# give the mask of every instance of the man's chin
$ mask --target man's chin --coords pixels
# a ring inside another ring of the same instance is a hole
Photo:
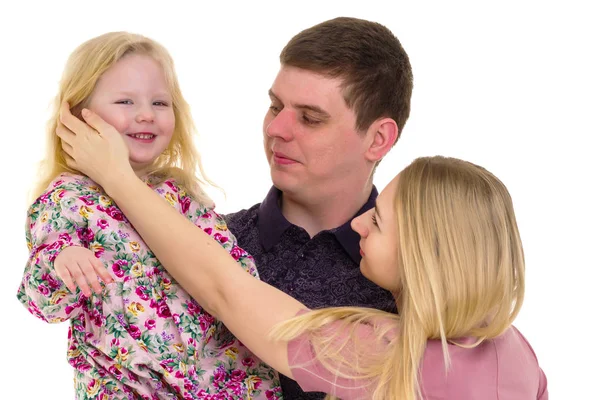
[[[276,170],[275,171],[272,167],[271,172],[271,177],[273,185],[274,186],[281,191],[286,193],[290,192],[294,192],[298,189],[298,185],[289,175]]]

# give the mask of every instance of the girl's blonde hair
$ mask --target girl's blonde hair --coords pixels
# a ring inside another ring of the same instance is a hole
[[[138,34],[123,32],[111,32],[99,36],[85,42],[75,49],[67,61],[59,87],[58,95],[54,99],[52,114],[47,126],[47,141],[46,156],[40,165],[39,180],[34,190],[34,198],[44,192],[51,181],[64,172],[80,173],[67,166],[60,139],[55,132],[59,122],[59,111],[61,103],[67,101],[74,115],[80,118],[82,109],[87,107],[97,82],[104,73],[121,59],[132,54],[149,56],[161,65],[172,97],[175,120],[175,126],[172,138],[167,148],[152,164],[149,174],[161,181],[172,177],[181,185],[199,202],[212,206],[212,201],[202,189],[204,185],[214,185],[205,175],[194,143],[195,129],[189,106],[181,93],[172,58],[164,47],[155,41]]]
[[[339,377],[356,378],[372,382],[373,399],[420,399],[419,371],[428,339],[440,339],[447,370],[450,366],[448,342],[464,347],[474,347],[505,332],[511,325],[521,308],[524,296],[524,257],[511,197],[501,181],[482,167],[457,159],[437,156],[417,159],[401,172],[394,202],[399,239],[398,246],[398,263],[401,289],[396,298],[398,315],[372,309],[341,307],[312,311],[285,322],[275,329],[274,336],[285,341],[307,332],[319,360]],[[375,326],[376,342],[363,343],[356,331],[363,323]],[[333,321],[340,321],[339,328],[334,331],[326,326]],[[471,344],[461,343],[460,338],[472,338]]]

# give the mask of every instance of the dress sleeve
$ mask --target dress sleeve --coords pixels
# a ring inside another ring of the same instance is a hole
[[[26,237],[29,253],[29,257],[25,267],[24,274],[17,296],[21,303],[34,315],[48,323],[57,323],[73,318],[80,314],[82,307],[87,299],[79,289],[74,293],[70,292],[54,270],[54,260],[63,249],[69,246],[79,246],[86,247],[86,239],[91,232],[87,227],[86,215],[90,210],[76,190],[77,186],[67,179],[55,181],[53,187],[37,199],[33,205],[28,209],[26,224]]]
[[[234,234],[228,228],[225,218],[219,214],[211,207],[202,204],[192,199],[190,195],[186,193],[185,189],[172,180],[165,181],[165,190],[158,191],[172,206],[176,208],[187,218],[198,227],[202,229],[228,251],[233,258],[247,271],[253,276],[258,277],[258,273],[252,256],[238,245],[238,242]]]
[[[228,227],[225,218],[211,209],[205,209],[205,212],[196,219],[195,225],[202,229],[208,234],[212,236],[215,241],[219,242],[242,267],[253,276],[258,277],[258,272],[255,266],[254,260],[252,256],[238,245],[237,239],[233,233]]]
[[[352,371],[348,371],[347,367],[339,368],[345,373],[337,374],[330,371],[317,357],[315,349],[306,333],[288,342],[288,360],[293,377],[305,392],[324,392],[343,399],[371,399],[374,388],[376,382],[369,380],[351,378]],[[375,352],[379,352],[373,326],[365,324],[361,324],[356,331],[358,342],[372,348]],[[360,357],[354,352],[356,342],[349,341],[341,350],[341,354],[351,365],[353,360],[359,361]],[[335,338],[343,344],[348,338],[348,333],[343,331]],[[332,329],[334,332],[338,330],[336,322],[327,325],[326,330]]]

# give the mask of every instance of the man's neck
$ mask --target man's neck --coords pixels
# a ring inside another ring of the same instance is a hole
[[[373,188],[372,181],[370,181],[358,190],[355,188],[328,194],[325,196],[310,198],[299,198],[293,195],[282,193],[281,200],[281,207],[283,215],[289,222],[306,230],[311,238],[322,231],[336,228],[344,224],[353,217],[367,201]]]

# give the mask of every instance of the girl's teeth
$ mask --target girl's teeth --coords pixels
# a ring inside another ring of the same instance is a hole
[[[131,136],[135,137],[134,138],[146,139],[150,139],[155,135],[149,134],[136,134]]]

